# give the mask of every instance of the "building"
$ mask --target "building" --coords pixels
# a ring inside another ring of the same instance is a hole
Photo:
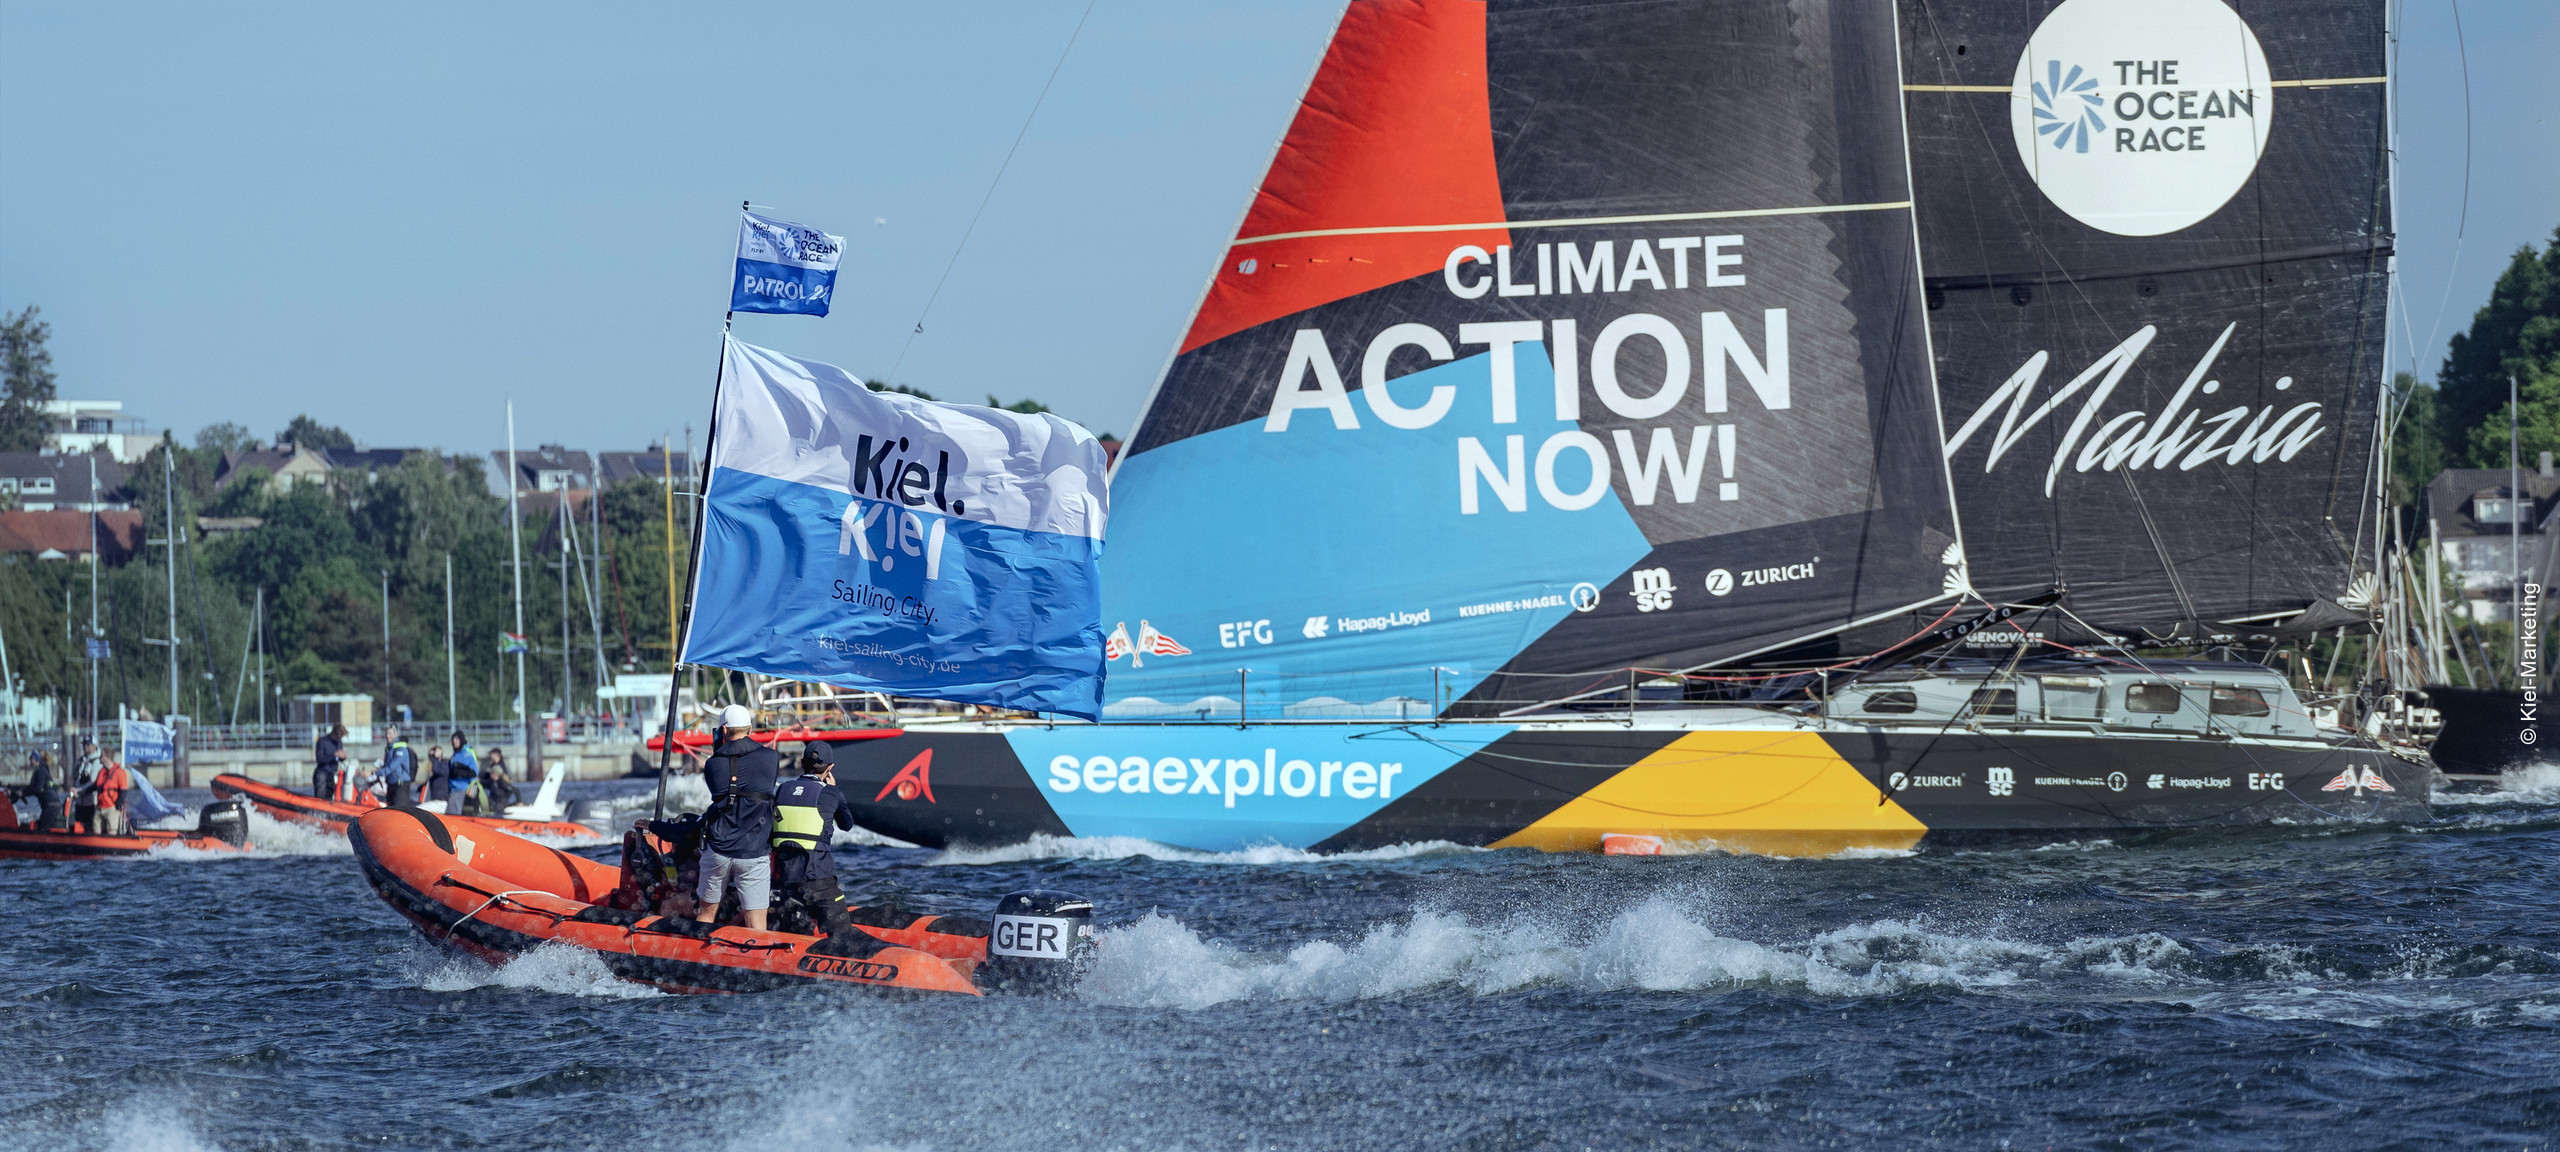
[[[331,469],[330,459],[323,451],[286,443],[273,448],[245,448],[226,452],[217,471],[217,486],[225,487],[255,470],[264,471],[270,493],[281,494],[300,484],[325,484]]]
[[[71,511],[82,512],[130,509],[131,505],[123,491],[130,469],[103,450],[67,455],[51,453],[0,452],[0,497],[14,497],[15,507],[30,511]]]
[[[0,510],[0,552],[28,554],[40,560],[89,561],[93,542],[109,564],[122,563],[143,548],[145,539],[142,513],[130,510],[89,512],[66,510]]]
[[[356,482],[369,482],[400,466],[410,456],[426,450],[405,448],[370,449],[360,448],[314,449],[286,442],[273,448],[248,448],[225,453],[217,478],[218,485],[226,485],[255,468],[267,472],[269,492],[281,494],[300,484],[325,483],[333,476],[342,476]]]
[[[2560,538],[2553,521],[2560,516],[2560,471],[2555,471],[2553,453],[2543,452],[2537,466],[2511,473],[2508,469],[2448,469],[2425,487],[2425,522],[2438,549],[2446,577],[2460,586],[2464,609],[2477,621],[2512,621],[2517,581],[2544,583],[2560,568],[2551,552]]]
[[[595,458],[587,452],[569,450],[557,444],[547,444],[531,450],[520,449],[513,453],[515,469],[514,486],[518,494],[583,491],[593,489],[596,470]],[[510,453],[502,450],[491,453],[493,478],[504,477],[507,473]],[[507,491],[502,487],[497,491],[503,496]]]
[[[130,464],[142,458],[160,442],[160,436],[149,432],[143,421],[124,412],[122,401],[58,400],[45,402],[42,409],[49,424],[47,451],[72,457],[99,450],[119,463]]]
[[[609,489],[632,479],[641,479],[664,484],[671,480],[681,489],[690,489],[694,475],[688,452],[670,451],[654,445],[639,451],[605,451],[597,454],[602,487]]]

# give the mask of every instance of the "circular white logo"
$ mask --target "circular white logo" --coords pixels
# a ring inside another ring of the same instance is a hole
[[[1906,774],[1899,771],[1891,772],[1888,778],[1889,790],[1897,792],[1904,789],[1907,779]]]
[[[1731,592],[1734,586],[1733,575],[1727,570],[1719,568],[1709,572],[1705,578],[1705,589],[1713,595],[1721,597]]]
[[[2260,43],[2245,21],[2220,0],[2064,0],[2033,33],[2017,64],[2010,100],[2014,143],[2028,173],[2054,205],[2086,225],[2119,235],[2152,236],[2187,228],[2215,212],[2248,181],[2265,147],[2273,113],[2271,79]]]
[[[1569,596],[1573,609],[1578,612],[1589,612],[1596,608],[1600,599],[1600,592],[1597,586],[1589,582],[1579,582],[1570,589]]]
[[[2107,778],[2107,783],[2111,790],[2121,792],[2127,787],[2128,779],[2122,771],[2111,772]]]

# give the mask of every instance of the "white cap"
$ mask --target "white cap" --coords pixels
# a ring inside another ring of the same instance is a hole
[[[731,729],[744,729],[752,727],[754,722],[754,711],[742,705],[732,704],[723,708],[718,717],[718,726]]]

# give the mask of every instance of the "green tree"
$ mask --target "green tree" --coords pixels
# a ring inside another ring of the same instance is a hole
[[[2448,456],[2466,458],[2473,467],[2498,467],[2507,464],[2507,401],[2510,375],[2522,386],[2527,375],[2548,371],[2560,352],[2560,229],[2555,229],[2552,243],[2538,253],[2529,245],[2519,248],[2466,331],[2452,337],[2438,380],[2438,422]],[[2545,441],[2524,443],[2528,461],[2540,450],[2560,448],[2560,443]],[[2520,417],[2518,429],[2538,423],[2530,400]]]
[[[353,438],[340,427],[320,424],[307,415],[297,415],[284,430],[278,432],[274,438],[278,444],[290,443],[313,449],[351,449],[355,447]]]
[[[0,384],[5,384],[5,393],[0,393],[0,451],[37,451],[44,446],[50,426],[42,407],[56,398],[55,377],[46,343],[50,333],[49,324],[38,319],[40,309],[31,305],[14,314],[0,313]]]
[[[2419,382],[2412,373],[2396,373],[2392,382],[2394,400],[2399,403],[2391,449],[2394,504],[2413,506],[2426,485],[2449,465],[2438,430],[2438,390]]]
[[[233,422],[225,421],[209,425],[199,430],[195,438],[195,447],[220,453],[258,446],[258,442],[245,426]]]

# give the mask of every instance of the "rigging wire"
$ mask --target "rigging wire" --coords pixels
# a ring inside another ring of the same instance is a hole
[[[893,365],[881,384],[894,384],[897,372],[917,336],[922,333],[924,322],[938,298],[1017,151],[1039,111],[1098,0],[1088,0],[1088,4],[1078,21],[993,178],[952,254]]]

